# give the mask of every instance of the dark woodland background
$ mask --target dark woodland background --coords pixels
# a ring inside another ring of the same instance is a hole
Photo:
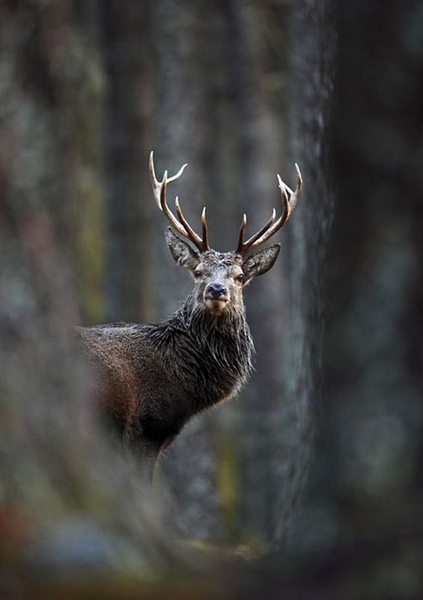
[[[423,283],[423,9],[421,2],[305,0],[119,0],[2,0],[0,7],[0,598],[16,600],[31,598],[185,598],[418,599],[423,597]],[[256,373],[239,398],[193,421],[162,459],[153,490],[142,489],[135,460],[124,455],[99,425],[92,402],[89,374],[74,344],[71,326],[119,320],[147,322],[163,319],[177,308],[191,286],[187,274],[176,268],[164,244],[164,220],[155,206],[148,178],[148,153],[154,148],[158,174],[190,163],[182,179],[174,187],[191,222],[198,222],[202,206],[207,204],[212,246],[225,251],[234,246],[242,214],[247,213],[251,230],[258,229],[279,202],[276,172],[292,187],[295,183],[294,161],[300,163],[305,187],[297,212],[280,235],[283,253],[275,268],[246,291],[247,314],[257,348]]]

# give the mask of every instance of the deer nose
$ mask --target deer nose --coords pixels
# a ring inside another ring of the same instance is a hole
[[[206,293],[217,299],[226,294],[226,288],[220,283],[215,283],[215,282],[209,284],[206,289]]]

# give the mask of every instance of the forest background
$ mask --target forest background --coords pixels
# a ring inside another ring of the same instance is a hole
[[[168,597],[169,592],[201,597],[285,597],[417,598],[423,589],[422,489],[423,365],[422,357],[423,11],[419,2],[396,3],[266,0],[229,1],[159,0],[152,1],[4,0],[0,6],[0,500],[0,590],[5,598],[62,597]],[[153,491],[140,489],[136,466],[102,430],[92,405],[90,376],[73,342],[72,326],[113,321],[155,322],[175,311],[191,286],[187,275],[176,268],[164,244],[164,221],[153,200],[148,175],[148,153],[154,148],[157,173],[177,171],[185,161],[190,165],[175,187],[191,223],[198,222],[202,207],[207,206],[212,246],[225,251],[233,247],[244,211],[254,231],[279,203],[276,174],[294,186],[294,162],[300,163],[305,189],[295,215],[280,235],[283,256],[272,271],[252,284],[246,292],[247,313],[257,351],[255,374],[239,398],[192,421],[162,459]]]

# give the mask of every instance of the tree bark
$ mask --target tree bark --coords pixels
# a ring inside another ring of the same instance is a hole
[[[324,430],[329,449],[327,468],[334,475],[331,490],[340,510],[336,520],[341,539],[345,539],[347,529],[354,532],[353,539],[357,546],[375,538],[385,539],[388,547],[401,538],[404,550],[395,553],[397,566],[415,542],[414,527],[420,518],[419,500],[420,492],[422,409],[422,286],[421,282],[423,213],[420,204],[422,185],[418,158],[423,129],[421,120],[423,56],[421,41],[422,12],[418,1],[400,5],[390,1],[382,7],[358,1],[337,10],[339,41],[332,142],[338,201],[332,248],[329,292],[332,306],[328,328],[325,365],[327,392],[325,409],[332,415]],[[387,574],[388,565],[380,555],[382,571]]]
[[[147,169],[149,148],[148,144],[151,116],[151,78],[150,67],[151,59],[150,16],[148,3],[112,2],[100,3],[100,29],[106,79],[106,98],[104,115],[105,169],[107,201],[107,235],[105,278],[105,321],[138,321],[142,318],[151,320],[155,314],[150,291],[154,283],[152,263],[152,211]]]

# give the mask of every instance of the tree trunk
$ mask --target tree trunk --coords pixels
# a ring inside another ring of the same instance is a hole
[[[332,308],[329,319],[325,363],[326,399],[324,410],[330,415],[323,428],[327,449],[326,477],[332,481],[330,498],[336,501],[337,515],[332,515],[341,543],[353,544],[356,552],[364,545],[375,544],[374,557],[380,571],[374,578],[376,589],[393,579],[398,571],[417,542],[420,553],[422,541],[414,528],[420,519],[422,403],[423,386],[422,367],[422,244],[423,214],[421,209],[422,183],[419,159],[423,130],[421,117],[423,60],[421,40],[423,17],[420,2],[401,4],[386,2],[383,6],[357,1],[337,9],[339,47],[333,118],[333,137],[332,142],[338,201],[332,246],[328,294]],[[415,574],[411,566],[406,577],[408,584],[416,586]],[[394,595],[408,598],[397,580]]]
[[[100,4],[101,37],[106,77],[106,99],[104,116],[107,205],[107,240],[105,274],[105,321],[138,321],[142,318],[151,320],[156,312],[152,306],[151,289],[154,284],[154,272],[152,267],[153,245],[151,222],[152,209],[147,169],[149,122],[151,118],[150,98],[151,94],[150,68],[151,56],[150,19],[148,3],[135,3],[128,0],[117,2],[113,0]]]

